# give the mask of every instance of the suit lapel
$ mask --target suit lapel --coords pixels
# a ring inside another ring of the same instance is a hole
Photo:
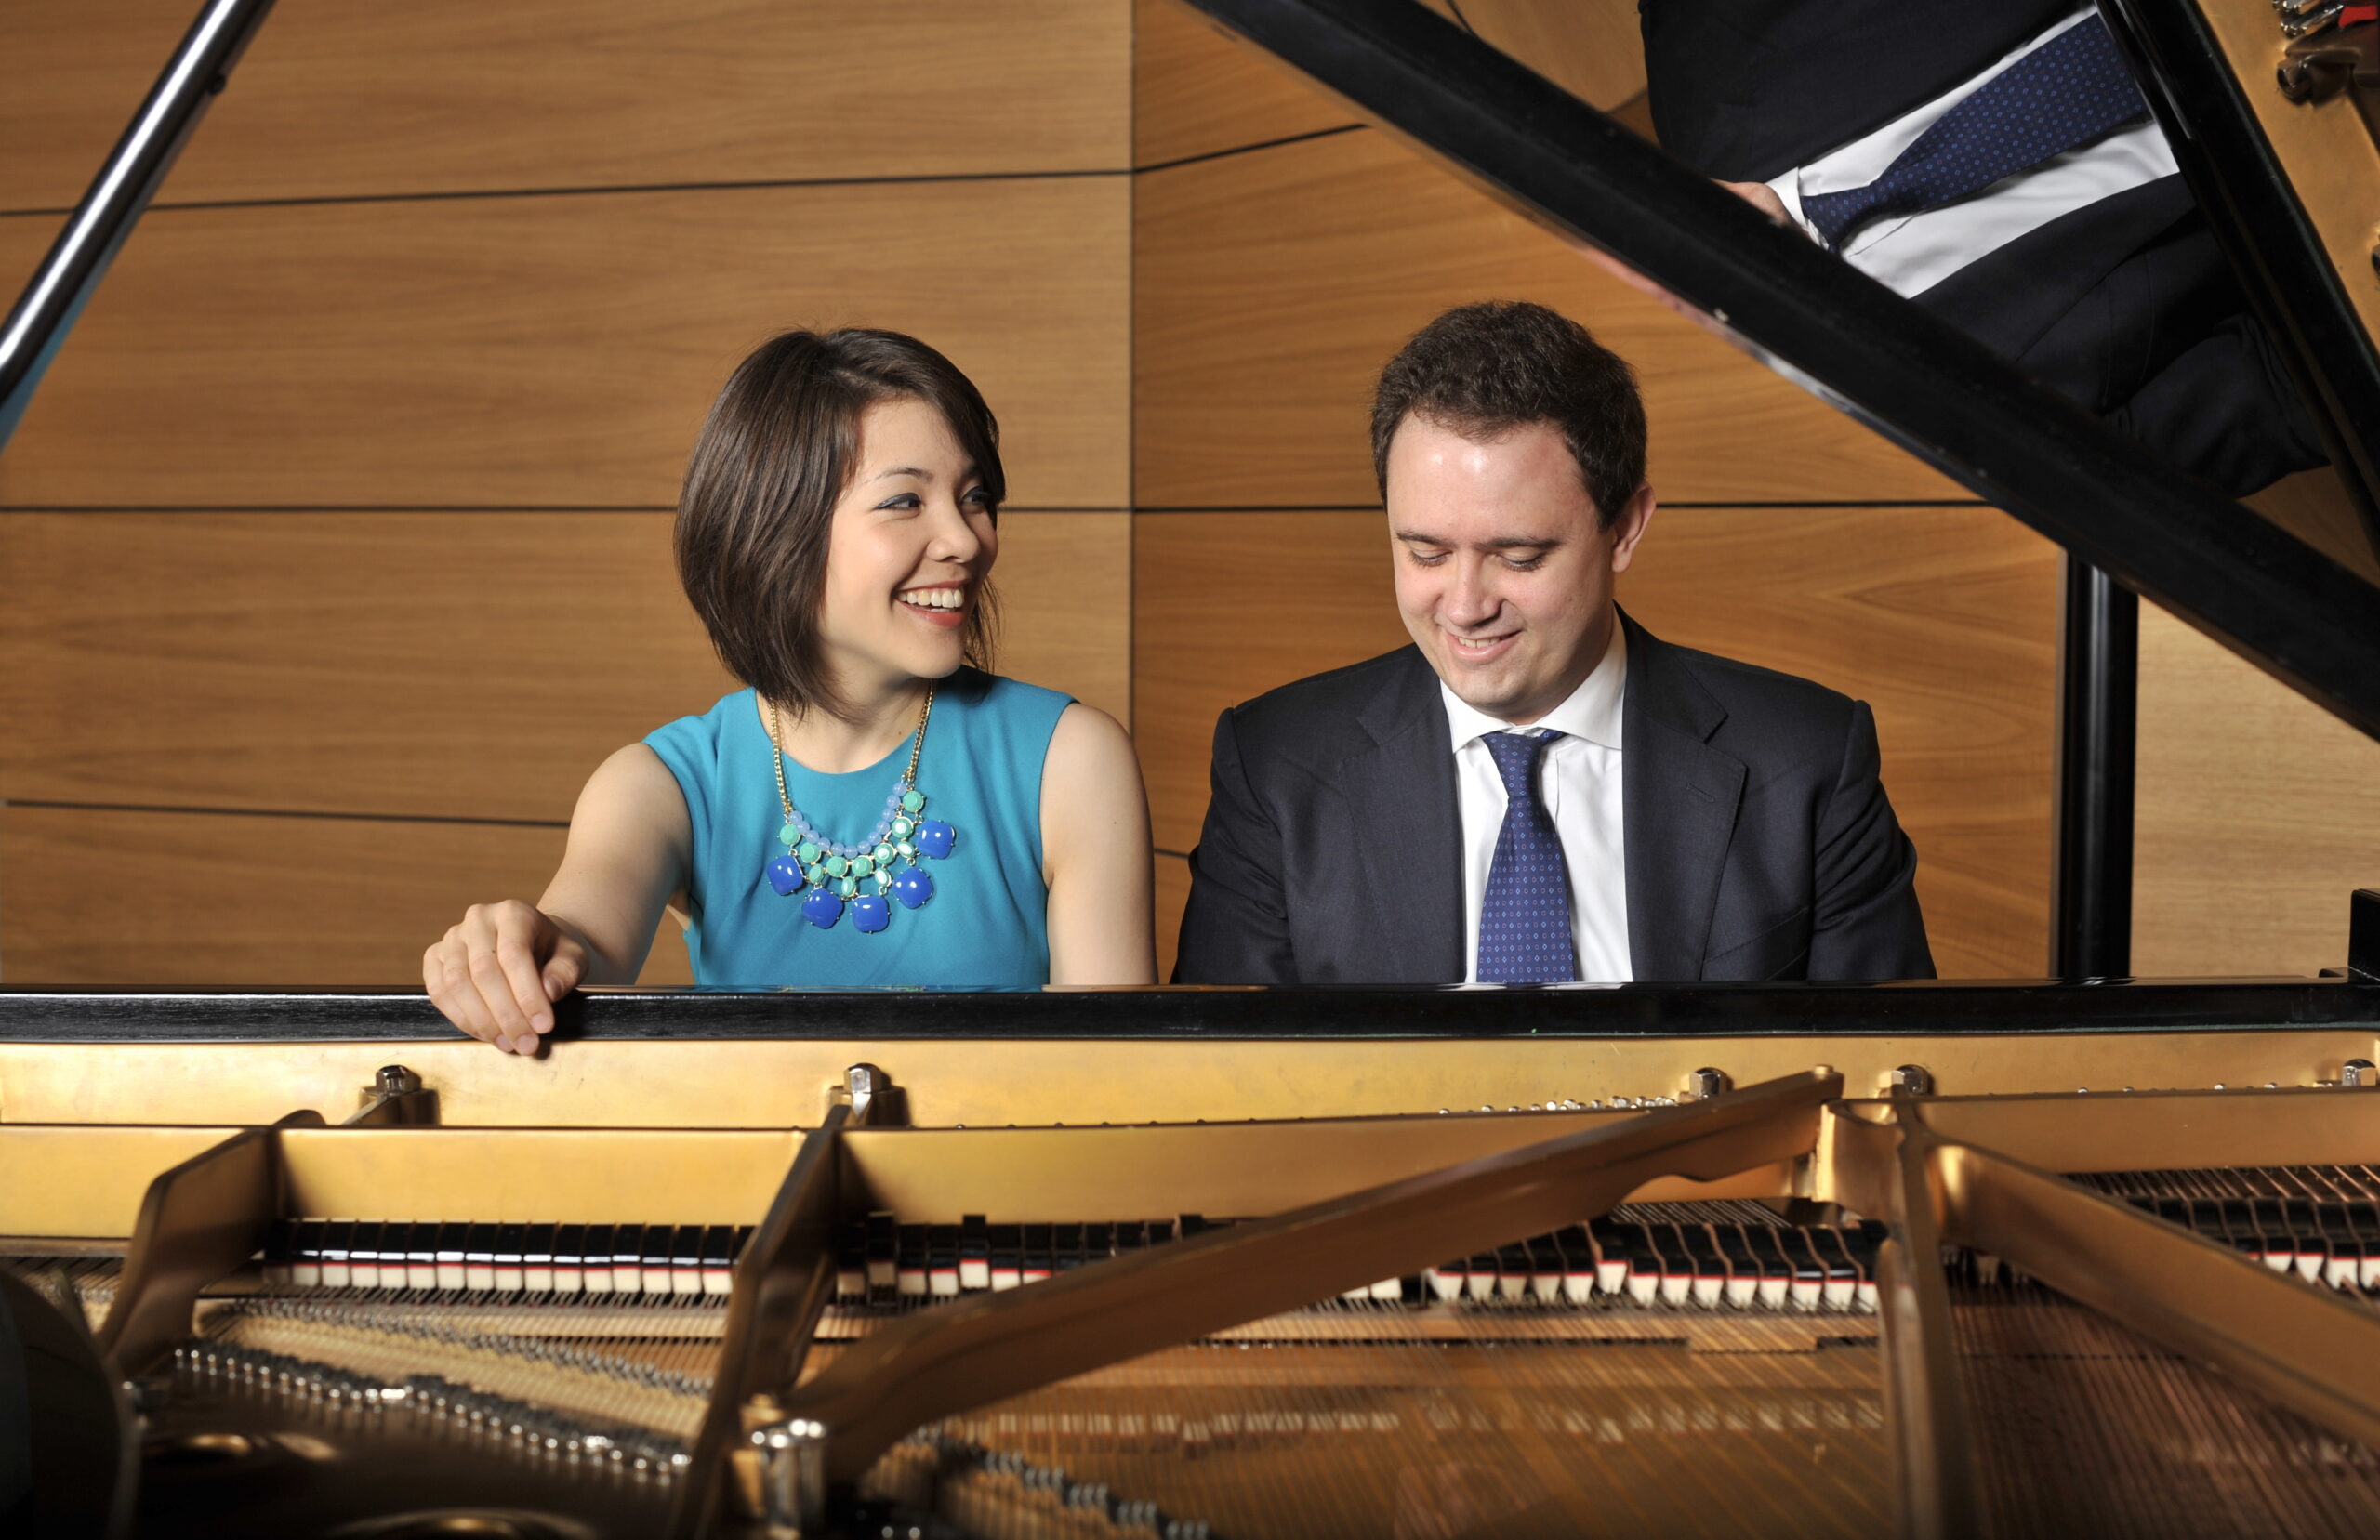
[[[1632,971],[1637,981],[1692,981],[1700,977],[1718,888],[1747,773],[1742,762],[1708,744],[1726,714],[1673,650],[1622,616],[1628,629],[1629,665],[1623,706],[1623,816],[1626,894]]]
[[[1375,745],[1342,763],[1342,783],[1380,928],[1383,951],[1399,964],[1394,982],[1459,982],[1464,976],[1460,812],[1448,723],[1435,676],[1415,650],[1407,650],[1407,662],[1358,718]]]

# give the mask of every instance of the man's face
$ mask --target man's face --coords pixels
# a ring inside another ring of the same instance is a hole
[[[1545,422],[1527,425],[1481,441],[1421,417],[1408,415],[1393,438],[1387,460],[1386,500],[1399,607],[1409,632],[1435,672],[1456,695],[1481,712],[1516,725],[1532,723],[1567,699],[1603,657],[1614,623],[1613,579],[1628,567],[1655,507],[1650,486],[1641,488],[1606,530],[1558,428]]]

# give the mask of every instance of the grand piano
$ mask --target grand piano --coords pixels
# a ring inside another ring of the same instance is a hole
[[[2097,966],[2122,915],[2126,604],[2145,595],[2367,732],[2380,731],[2380,609],[2350,547],[2374,535],[2371,235],[2380,169],[2360,112],[2361,66],[2297,45],[2373,24],[2348,7],[2290,37],[2261,3],[2112,4],[2109,17],[2328,440],[2352,519],[2324,533],[2289,529],[2215,495],[1438,15],[1402,0],[1193,0],[1210,19],[1914,452],[2071,552],[2058,823],[2060,978],[2031,981],[1433,991],[588,992],[536,1060],[506,1060],[449,1032],[416,993],[0,993],[0,1498],[23,1533],[366,1536],[815,1535],[2369,1534],[2380,1525],[2380,892],[2352,894],[2348,954],[2316,978],[2152,981]],[[265,7],[217,0],[0,339],[3,426]]]

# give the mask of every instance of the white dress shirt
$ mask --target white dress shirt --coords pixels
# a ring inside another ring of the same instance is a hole
[[[2003,179],[1983,192],[1932,210],[1871,220],[1852,232],[1841,254],[1854,266],[1906,296],[1919,295],[1970,263],[2064,215],[2109,196],[2178,173],[2173,154],[2155,121],[2150,118]],[[1802,214],[1804,196],[1861,188],[1880,177],[1898,155],[1948,112],[2015,62],[2072,27],[2096,21],[2095,5],[2058,23],[1961,85],[1861,138],[1769,181],[1790,215],[1815,237],[1817,230]]]
[[[1571,927],[1581,981],[1611,983],[1631,981],[1624,860],[1621,752],[1626,653],[1623,629],[1615,623],[1605,657],[1571,695],[1538,722],[1519,729],[1469,706],[1441,682],[1455,760],[1462,837],[1465,982],[1476,982],[1479,927],[1483,899],[1508,800],[1501,778],[1484,739],[1488,733],[1508,731],[1535,736],[1550,729],[1564,733],[1540,758],[1540,791],[1563,847],[1571,896]]]

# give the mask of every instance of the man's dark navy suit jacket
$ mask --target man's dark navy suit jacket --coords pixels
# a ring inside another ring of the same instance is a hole
[[[1629,630],[1621,757],[1629,951],[1637,981],[1929,978],[1934,971],[1913,885],[1915,855],[1880,784],[1877,737],[1868,706],[1810,682],[1662,642],[1622,616]],[[1450,731],[1436,677],[1416,648],[1283,687],[1223,714],[1214,737],[1211,799],[1192,872],[1175,979],[1187,983],[1459,983],[1465,976],[1461,835]]]
[[[2237,496],[2326,456],[2272,344],[2256,322],[2181,177],[2172,175],[2069,212],[1955,271],[1914,300],[2183,467]],[[1729,181],[1765,181],[1853,140],[1947,91],[2080,7],[2081,0],[1963,0],[1958,4],[1911,4],[1907,0],[1640,0],[1651,114],[1661,147],[1707,176]]]

